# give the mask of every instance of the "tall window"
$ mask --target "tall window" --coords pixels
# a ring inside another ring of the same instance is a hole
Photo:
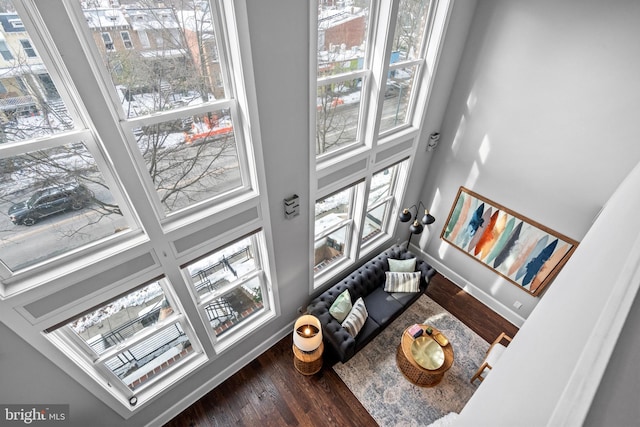
[[[246,19],[234,9],[237,3],[224,0],[172,2],[171,7],[159,7],[156,1],[123,2],[118,8],[101,6],[103,2],[69,1],[61,8],[57,2],[22,0],[18,2],[7,0],[0,3],[0,13],[23,17],[20,43],[2,26],[0,38],[23,48],[30,60],[5,69],[1,83],[6,90],[0,103],[0,296],[29,321],[18,326],[28,331],[35,346],[97,396],[125,416],[166,391],[184,377],[265,324],[277,314],[268,249],[265,196],[261,193],[256,175],[262,170],[259,142],[250,140],[256,92],[241,73],[248,65],[240,46],[245,36],[237,33],[236,24]],[[146,37],[135,43],[137,34],[147,34],[163,43],[150,46]]]
[[[110,74],[113,87],[118,94],[125,127],[132,149],[139,153],[138,160],[145,167],[148,183],[155,188],[157,208],[168,216],[205,202],[228,197],[248,189],[250,179],[242,135],[236,132],[234,125],[238,120],[238,108],[228,79],[226,55],[218,55],[221,29],[210,8],[203,8],[198,4],[185,2],[183,10],[156,7],[154,2],[142,2],[131,16],[122,10],[110,9],[110,14],[120,20],[133,19],[132,25],[153,29],[156,40],[155,50],[134,49],[123,52],[116,49],[102,52],[102,60]],[[99,18],[103,10],[86,6],[84,13],[91,30],[106,34]]]
[[[369,45],[368,31],[371,17],[369,0],[354,5],[334,6],[332,2],[320,2],[317,21],[318,41],[317,70],[317,105],[315,147],[316,156],[322,156],[344,148],[362,143],[362,131],[360,127],[365,110],[367,99],[366,87],[369,75],[368,71],[367,52]]]
[[[48,76],[46,63],[39,61],[28,67],[16,62],[7,71],[8,77],[3,82],[7,90],[2,111],[4,125],[0,129],[0,157],[2,162],[0,188],[0,223],[0,275],[3,279],[49,261],[61,260],[63,256],[81,248],[110,239],[116,232],[129,229],[132,221],[122,215],[121,202],[111,191],[113,179],[109,172],[99,167],[102,156],[95,140],[88,134],[82,133],[83,125],[76,112],[67,110],[67,103],[61,98],[58,85]],[[21,39],[21,44],[28,56],[38,61],[31,40]],[[23,26],[21,35],[27,34]]]
[[[317,0],[317,22],[312,23],[317,39],[314,69],[316,100],[310,107],[316,126],[313,137],[315,172],[316,210],[314,235],[315,287],[323,286],[329,277],[334,276],[385,243],[390,243],[396,228],[395,216],[403,198],[410,164],[420,142],[420,126],[427,102],[433,63],[427,64],[428,52],[437,52],[442,36],[433,33],[434,28],[443,28],[449,2],[445,0],[406,0],[325,2]],[[437,8],[444,12],[439,14],[438,26],[434,26]],[[335,188],[344,188],[335,194]]]
[[[424,67],[424,60],[426,53],[426,44],[429,27],[432,2],[428,0],[400,0],[399,9],[397,16],[385,88],[380,129],[381,133],[403,126],[409,122],[412,117],[412,104],[416,91],[419,87],[418,79]]]

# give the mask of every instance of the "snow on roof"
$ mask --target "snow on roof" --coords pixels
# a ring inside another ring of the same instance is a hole
[[[318,25],[319,29],[324,30],[343,24],[350,21],[367,15],[367,9],[359,8],[351,7],[353,8],[341,9],[324,9],[319,13],[318,20]]]
[[[87,9],[83,11],[88,24],[89,28],[94,29],[129,26],[129,24],[125,17],[124,13],[118,9],[109,8],[105,9]]]

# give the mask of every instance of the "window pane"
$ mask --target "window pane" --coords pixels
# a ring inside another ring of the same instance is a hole
[[[0,201],[2,205],[0,219],[0,257],[11,270],[23,268],[111,235],[128,227],[112,195],[101,176],[94,159],[83,144],[79,143],[49,149],[36,151],[0,160],[1,169]]]
[[[389,195],[391,190],[391,186],[395,178],[397,172],[398,166],[395,165],[373,175],[372,177],[367,206],[370,206]]]
[[[151,379],[166,372],[176,362],[193,351],[191,344],[179,322],[164,329],[106,361],[105,365],[132,390],[144,384]]]
[[[201,7],[205,2],[181,2],[181,8],[157,7],[157,2],[148,0],[129,5],[124,4],[119,8],[107,8],[91,7],[97,2],[83,2],[85,18],[117,90],[124,96],[123,104],[126,117],[177,108],[185,104],[174,100],[188,93],[192,103],[228,97],[223,86],[211,13],[208,7]],[[102,34],[109,34],[109,40],[118,40],[125,29],[131,38],[128,43],[112,43],[105,48]],[[141,104],[139,108],[128,106],[129,101]]]
[[[335,261],[343,257],[345,248],[347,232],[350,227],[346,226],[337,230],[328,236],[315,242],[314,253],[314,271],[316,273]]]
[[[254,244],[255,239],[251,237],[247,237],[221,250],[207,256],[187,266],[187,270],[192,279],[197,293],[201,297],[214,292],[221,292],[225,285],[229,284],[250,273],[258,270],[259,266],[255,256],[257,249]]]
[[[367,212],[363,229],[362,238],[363,243],[364,243],[373,237],[381,232],[385,221],[390,203],[384,203],[373,209]]]
[[[407,123],[408,117],[409,102],[411,97],[411,93],[413,88],[414,76],[417,70],[417,66],[400,68],[391,70],[386,83],[385,95],[380,125],[380,133],[389,130]]]
[[[0,100],[0,143],[21,141],[59,133],[73,128],[73,121],[68,115],[66,107],[50,77],[42,60],[37,54],[25,29],[21,24],[17,29],[6,25],[1,27],[2,37],[2,45],[0,49],[4,60],[0,77],[0,82],[7,91]],[[10,22],[21,22],[17,13],[5,13],[3,18]],[[4,2],[9,10],[15,10],[9,0]]]
[[[352,195],[352,188],[348,188],[315,203],[315,235],[317,236],[327,229],[349,218],[350,212],[349,208],[351,203]]]
[[[358,132],[359,114],[362,88],[361,79],[354,79],[326,85],[319,86],[317,92],[316,138],[316,155],[328,153],[348,144],[357,142]]]
[[[392,48],[391,63],[401,60],[414,59],[421,57],[421,49],[429,13],[430,0],[400,0],[400,2]]]
[[[73,128],[73,121],[69,116],[65,106],[48,74],[35,74],[23,80],[20,76],[6,77],[0,77],[0,81],[7,90],[7,96],[0,99],[0,143],[21,141],[59,133]]]
[[[169,213],[240,187],[242,180],[233,125],[228,110],[219,110],[205,115],[184,117],[179,120],[163,122],[136,130],[137,143],[165,210]]]
[[[263,306],[262,290],[259,277],[256,277],[240,285],[235,287],[220,297],[204,306],[207,317],[217,336],[221,335],[262,310]]]
[[[173,311],[159,283],[154,282],[102,306],[93,311],[70,322],[67,326],[85,342],[96,354],[100,355],[113,346],[120,344],[170,315]]]
[[[335,2],[320,2],[318,9],[318,77],[340,73],[349,70],[358,70],[363,68],[365,56],[369,18],[370,1],[366,1],[348,2],[353,4],[345,5],[343,1],[341,6],[334,6]]]

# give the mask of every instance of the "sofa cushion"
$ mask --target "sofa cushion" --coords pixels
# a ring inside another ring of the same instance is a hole
[[[384,287],[384,291],[389,292],[417,292],[419,291],[421,272],[385,272],[386,278]]]
[[[382,327],[379,325],[369,316],[366,321],[364,325],[358,334],[355,338],[354,354],[362,348],[380,333]]]
[[[329,309],[329,312],[337,321],[342,323],[352,309],[351,297],[348,289],[346,289],[338,296]]]
[[[365,303],[368,309],[369,315],[374,320],[381,326],[385,326],[399,314],[404,308],[404,306],[390,294],[386,292],[380,287],[379,287],[364,298]]]
[[[411,304],[417,300],[422,293],[420,292],[394,292],[389,294],[397,301],[406,308]]]
[[[389,268],[389,272],[414,272],[416,264],[416,258],[404,259],[396,259],[388,258]]]

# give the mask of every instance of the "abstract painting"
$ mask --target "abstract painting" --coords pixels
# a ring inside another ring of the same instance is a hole
[[[578,246],[577,242],[483,197],[461,186],[441,234],[441,238],[532,295],[538,296],[553,279],[568,260]]]

